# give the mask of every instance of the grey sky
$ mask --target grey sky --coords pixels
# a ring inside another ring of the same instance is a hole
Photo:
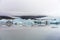
[[[60,0],[0,0],[0,12],[4,12],[2,13],[0,13],[0,15],[47,15],[56,16],[60,16],[59,14],[60,14],[59,10],[60,12]]]

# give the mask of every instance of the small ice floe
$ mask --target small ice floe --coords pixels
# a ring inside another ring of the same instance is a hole
[[[59,28],[54,26],[52,27],[50,28]]]

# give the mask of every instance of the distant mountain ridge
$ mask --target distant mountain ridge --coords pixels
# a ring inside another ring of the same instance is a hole
[[[16,16],[14,17],[19,17],[23,19],[33,19],[38,18],[47,17],[45,16],[31,16],[27,15],[29,16]]]
[[[15,19],[9,16],[0,16],[0,19]]]
[[[17,17],[24,19],[33,19],[38,18],[47,17],[45,16],[31,16],[27,15],[29,16],[14,16],[12,17],[8,16],[0,16],[0,19],[15,19],[13,17]]]

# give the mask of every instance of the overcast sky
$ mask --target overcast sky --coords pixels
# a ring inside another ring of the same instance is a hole
[[[60,16],[60,0],[0,0],[0,15],[47,15],[50,16],[48,15],[55,16]]]

